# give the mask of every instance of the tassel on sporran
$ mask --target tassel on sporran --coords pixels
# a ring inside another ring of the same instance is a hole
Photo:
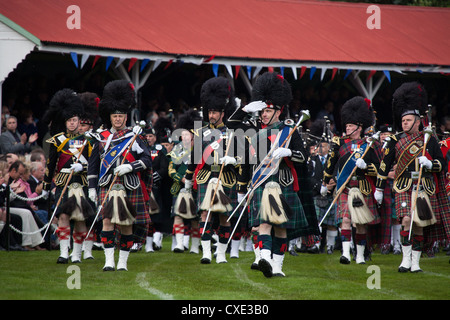
[[[212,178],[209,182],[205,194],[204,198],[200,206],[200,210],[207,211],[211,208],[211,212],[225,213],[231,211],[233,208],[231,204],[231,200],[225,193],[221,182],[216,178]],[[216,189],[217,183],[219,183],[216,194],[214,195]],[[211,200],[214,198],[213,202],[211,207]]]
[[[414,217],[413,219],[415,224],[420,227],[425,227],[436,223],[436,219],[432,209],[431,203],[428,194],[424,190],[420,190],[418,194],[416,202]]]
[[[282,194],[281,186],[276,182],[272,181],[266,184],[263,191],[261,202],[260,212],[262,220],[268,221],[274,224],[278,225],[287,222],[292,216],[292,211],[286,200]]]
[[[372,213],[368,207],[361,192],[358,188],[350,188],[348,195],[348,201],[347,199],[349,214],[350,212],[352,222],[358,224],[367,224],[373,221],[374,217]]]
[[[127,197],[124,186],[120,184],[115,184],[112,188],[109,194],[108,200],[109,200],[104,210],[111,216],[111,223],[121,225],[132,225],[134,222],[137,214],[133,205]]]
[[[191,192],[184,188],[182,188],[179,193],[175,202],[174,206],[174,210],[175,214],[185,219],[192,219],[196,217],[197,207]]]

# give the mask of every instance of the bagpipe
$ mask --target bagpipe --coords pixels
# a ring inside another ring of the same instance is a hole
[[[272,175],[276,172],[282,158],[275,159],[272,155],[276,149],[286,147],[288,144],[292,136],[297,130],[302,122],[307,121],[310,117],[309,110],[301,110],[302,115],[293,128],[286,126],[285,130],[281,130],[271,148],[267,154],[262,160],[258,166],[254,169],[249,188],[246,194],[245,194],[229,217],[227,221],[230,221],[238,209],[242,207],[242,209],[234,228],[230,236],[230,242],[243,215],[243,214],[248,206],[255,190],[260,186]],[[283,207],[282,202],[280,207]],[[280,204],[277,200],[278,205]]]

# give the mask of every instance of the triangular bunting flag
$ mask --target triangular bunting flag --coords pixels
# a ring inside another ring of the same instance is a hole
[[[106,60],[106,71],[109,69],[110,65],[112,62],[114,58],[113,56],[108,56]]]
[[[116,65],[115,68],[117,68],[127,59],[125,58],[120,57],[119,60]]]
[[[162,62],[161,59],[157,59],[154,64],[153,67],[152,71],[154,71],[161,63]]]
[[[297,80],[297,68],[293,66],[291,68],[293,73],[294,79]]]
[[[320,76],[321,81],[322,81],[327,70],[327,68],[322,68],[321,71],[321,78]]]
[[[245,67],[247,68],[247,71],[248,79],[251,79],[251,71],[252,67],[250,66]]]
[[[240,66],[235,66],[235,79],[237,79],[239,74],[240,68]]]
[[[338,70],[338,68],[333,68],[332,75],[331,81],[332,80],[333,80]]]
[[[95,65],[101,56],[100,55],[96,55],[94,58],[93,65],[92,63],[92,67],[93,69]]]
[[[268,72],[273,73],[274,72],[274,68],[272,67],[268,67]]]
[[[130,71],[137,61],[139,59],[135,58],[131,58],[129,64],[128,68],[128,72]]]
[[[280,67],[280,73],[284,78],[284,67]]]
[[[348,69],[344,77],[344,81],[352,71],[352,69]]]
[[[300,79],[302,78],[306,71],[307,67],[306,66],[302,66],[301,68]]]
[[[80,68],[81,69],[83,68],[85,64],[89,57],[89,54],[83,54],[82,56]]]
[[[311,67],[310,75],[310,79],[311,81],[316,70],[316,67]]]
[[[231,65],[227,64],[225,66],[227,70],[231,77],[233,77],[233,73],[232,70]]]
[[[367,80],[369,80],[373,77],[376,72],[376,70],[371,70],[368,77],[367,76]]]
[[[143,70],[149,62],[151,60],[149,59],[144,59],[141,64],[140,71],[141,73]]]
[[[254,72],[253,77],[254,79],[259,73],[262,69],[262,68],[263,67],[260,66],[256,67],[256,68]]]
[[[391,82],[390,72],[387,70],[385,70],[383,71],[389,82]]]
[[[166,65],[163,70],[167,70],[169,66],[173,63],[173,59],[170,59]]]
[[[77,69],[78,67],[78,57],[76,52],[70,52],[71,57],[76,67]]]
[[[217,64],[213,64],[212,67],[214,73],[217,78],[218,75],[218,71],[219,65]]]

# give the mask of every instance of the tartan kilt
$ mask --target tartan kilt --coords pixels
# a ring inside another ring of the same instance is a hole
[[[445,187],[443,182],[442,178],[438,180],[438,184],[436,187],[437,193],[436,193],[429,197],[432,208],[436,218],[436,223],[424,228],[424,232],[425,242],[429,243],[440,240],[450,240],[450,205],[449,200],[446,194]],[[395,204],[397,215],[399,219],[406,216],[410,216],[411,207],[412,187],[408,190],[401,193],[395,193]]]
[[[297,193],[293,188],[293,184],[285,187],[280,184],[280,186],[282,193],[291,209],[294,215],[286,222],[276,226],[279,227],[289,229],[306,229],[308,226],[308,224],[303,207],[299,197]],[[263,223],[271,223],[262,219],[259,213],[262,197],[265,185],[270,181],[278,181],[278,175],[276,175],[276,180],[272,177],[265,182],[254,191],[253,196],[250,202],[249,223],[249,227],[256,227]]]
[[[328,197],[326,198],[327,202],[327,206],[325,207],[320,207],[318,204],[319,201],[317,196],[316,198],[315,196],[314,201],[315,209],[317,217],[318,222],[320,222],[323,218],[329,207],[333,201],[333,199]],[[333,205],[333,206],[327,216],[323,222],[324,225],[331,226],[337,226],[336,221],[336,205]]]
[[[232,207],[233,209],[230,211],[222,213],[221,214],[228,216],[230,216],[232,212],[237,205],[238,204],[237,199],[237,195],[236,184],[235,184],[230,188],[226,187],[222,185],[225,194],[230,198]],[[197,185],[197,208],[200,208],[202,202],[205,197],[206,192],[208,185],[209,179],[206,183],[200,184]]]
[[[130,190],[125,187],[127,199],[134,205],[137,214],[135,218],[134,224],[147,224],[151,222],[149,213],[148,202],[145,201],[141,186],[134,190]],[[107,193],[110,185],[104,187],[100,187],[99,198],[99,203],[101,204]],[[118,176],[115,184],[120,184],[124,185],[124,177]],[[106,201],[101,213],[103,218],[104,208],[106,207],[107,201]]]
[[[338,225],[342,223],[343,218],[347,218],[351,219],[348,206],[348,197],[349,189],[353,187],[358,188],[359,185],[357,180],[350,180],[347,185],[347,186],[344,190],[339,197],[337,201],[337,213],[336,218]],[[369,209],[374,216],[374,220],[369,224],[376,224],[380,223],[381,219],[376,206],[376,202],[372,194],[370,194],[367,196],[363,194],[364,200]]]
[[[69,190],[69,186],[73,183],[78,183],[82,185],[84,185],[80,176],[73,175],[72,180],[68,185],[59,205],[57,211],[56,209],[55,217],[59,217],[61,213],[63,213],[61,210],[62,205],[67,202],[68,198]],[[91,202],[88,197],[88,190],[87,186],[82,187],[85,200],[90,204],[92,208],[92,212],[83,212],[84,217],[86,222],[92,220],[95,215],[94,209]],[[62,194],[64,187],[56,187],[55,194],[55,198],[56,202],[58,202]],[[64,212],[66,214],[70,214],[65,212]]]

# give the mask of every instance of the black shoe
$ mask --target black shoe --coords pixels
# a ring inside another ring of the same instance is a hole
[[[298,253],[293,249],[289,251],[290,255],[294,256],[298,256]]]
[[[211,262],[211,260],[207,258],[202,258],[200,262],[202,263],[200,264],[210,264]]]
[[[57,260],[57,264],[68,264],[68,258],[59,257]]]
[[[251,269],[254,270],[259,270],[259,267],[257,263],[253,262],[251,266]]]
[[[340,263],[343,264],[350,264],[350,260],[344,256],[341,256],[340,259]]]
[[[273,276],[272,269],[272,267],[268,261],[264,259],[261,259],[258,264],[259,270],[263,273],[265,277],[269,278]]]
[[[406,273],[410,271],[410,268],[400,267],[398,269],[399,274],[400,273]]]
[[[314,246],[310,247],[307,248],[307,252],[313,254],[317,254],[319,253],[319,249],[315,244]]]
[[[105,267],[104,266],[103,271],[115,271],[115,268],[113,267]]]

